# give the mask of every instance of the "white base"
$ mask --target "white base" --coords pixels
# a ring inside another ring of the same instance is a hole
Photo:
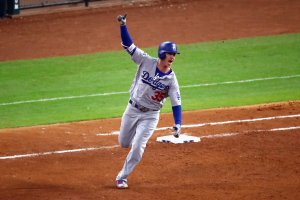
[[[201,141],[200,137],[190,136],[183,134],[182,134],[177,138],[176,138],[172,135],[163,136],[159,137],[157,137],[156,141],[159,142],[169,143],[180,144],[184,143],[199,142]]]

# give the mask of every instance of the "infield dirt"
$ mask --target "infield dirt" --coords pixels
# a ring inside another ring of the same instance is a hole
[[[147,146],[143,159],[129,178],[130,190],[116,190],[114,180],[123,163],[128,150],[117,147],[117,135],[97,136],[97,134],[108,133],[119,130],[120,119],[111,119],[0,130],[0,157],[86,148],[91,147],[110,147],[106,149],[68,153],[44,155],[0,160],[0,199],[123,199],[281,199],[300,199],[300,130],[295,128],[300,126],[300,101],[291,101],[264,105],[204,110],[183,113],[184,124],[193,124],[274,117],[274,119],[218,125],[208,125],[196,128],[183,129],[183,131],[203,138],[201,142],[181,145],[165,144],[155,142],[155,137],[167,134],[167,131],[156,131]],[[0,20],[0,61],[70,55],[115,50],[120,50],[119,26],[116,22],[116,15],[128,12],[128,24],[135,43],[142,47],[156,46],[163,40],[173,40],[180,44],[197,42],[300,32],[300,1],[288,0],[216,0],[186,1],[155,1],[142,7],[137,4],[127,4],[110,7],[94,7],[47,14],[23,15],[15,18]],[[172,114],[162,114],[158,127],[173,126]],[[276,128],[290,128],[290,130],[270,131]],[[239,133],[225,138],[224,133]],[[209,135],[219,135],[224,137],[202,137]],[[278,116],[291,116],[287,118],[278,118]]]

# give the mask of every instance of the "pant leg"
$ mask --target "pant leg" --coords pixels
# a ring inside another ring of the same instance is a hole
[[[121,147],[126,148],[130,146],[132,142],[133,138],[136,133],[136,129],[139,118],[139,116],[136,111],[136,108],[132,107],[129,103],[122,117],[120,131],[118,139],[121,146]]]
[[[126,180],[129,175],[133,170],[138,163],[140,162],[145,149],[147,143],[154,131],[157,126],[159,118],[159,112],[157,111],[151,111],[153,112],[141,113],[140,111],[140,116],[141,116],[138,122],[136,129],[136,133],[133,139],[131,149],[127,156],[124,164],[122,169],[119,173],[116,179],[119,180],[124,179]]]

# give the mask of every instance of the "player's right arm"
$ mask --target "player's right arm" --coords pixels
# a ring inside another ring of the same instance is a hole
[[[126,25],[121,25],[120,28],[122,43],[121,43],[124,49],[132,56],[136,50],[137,47],[135,46],[131,37],[129,33]]]
[[[136,49],[136,46],[135,46],[131,37],[128,31],[126,24],[126,18],[127,14],[123,15],[125,16],[119,15],[117,18],[120,24],[120,28],[121,38],[122,42],[121,43],[124,49],[131,55],[133,55]]]
[[[126,13],[124,16],[120,15],[117,18],[120,24],[120,28],[121,38],[122,41],[121,44],[126,51],[131,55],[132,59],[136,64],[140,65],[143,61],[144,59],[149,57],[149,55],[147,54],[142,50],[135,46],[126,25]]]

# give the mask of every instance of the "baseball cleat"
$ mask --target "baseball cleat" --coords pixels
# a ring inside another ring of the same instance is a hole
[[[128,188],[128,185],[126,180],[117,180],[116,183],[116,187],[119,189],[124,189]]]

